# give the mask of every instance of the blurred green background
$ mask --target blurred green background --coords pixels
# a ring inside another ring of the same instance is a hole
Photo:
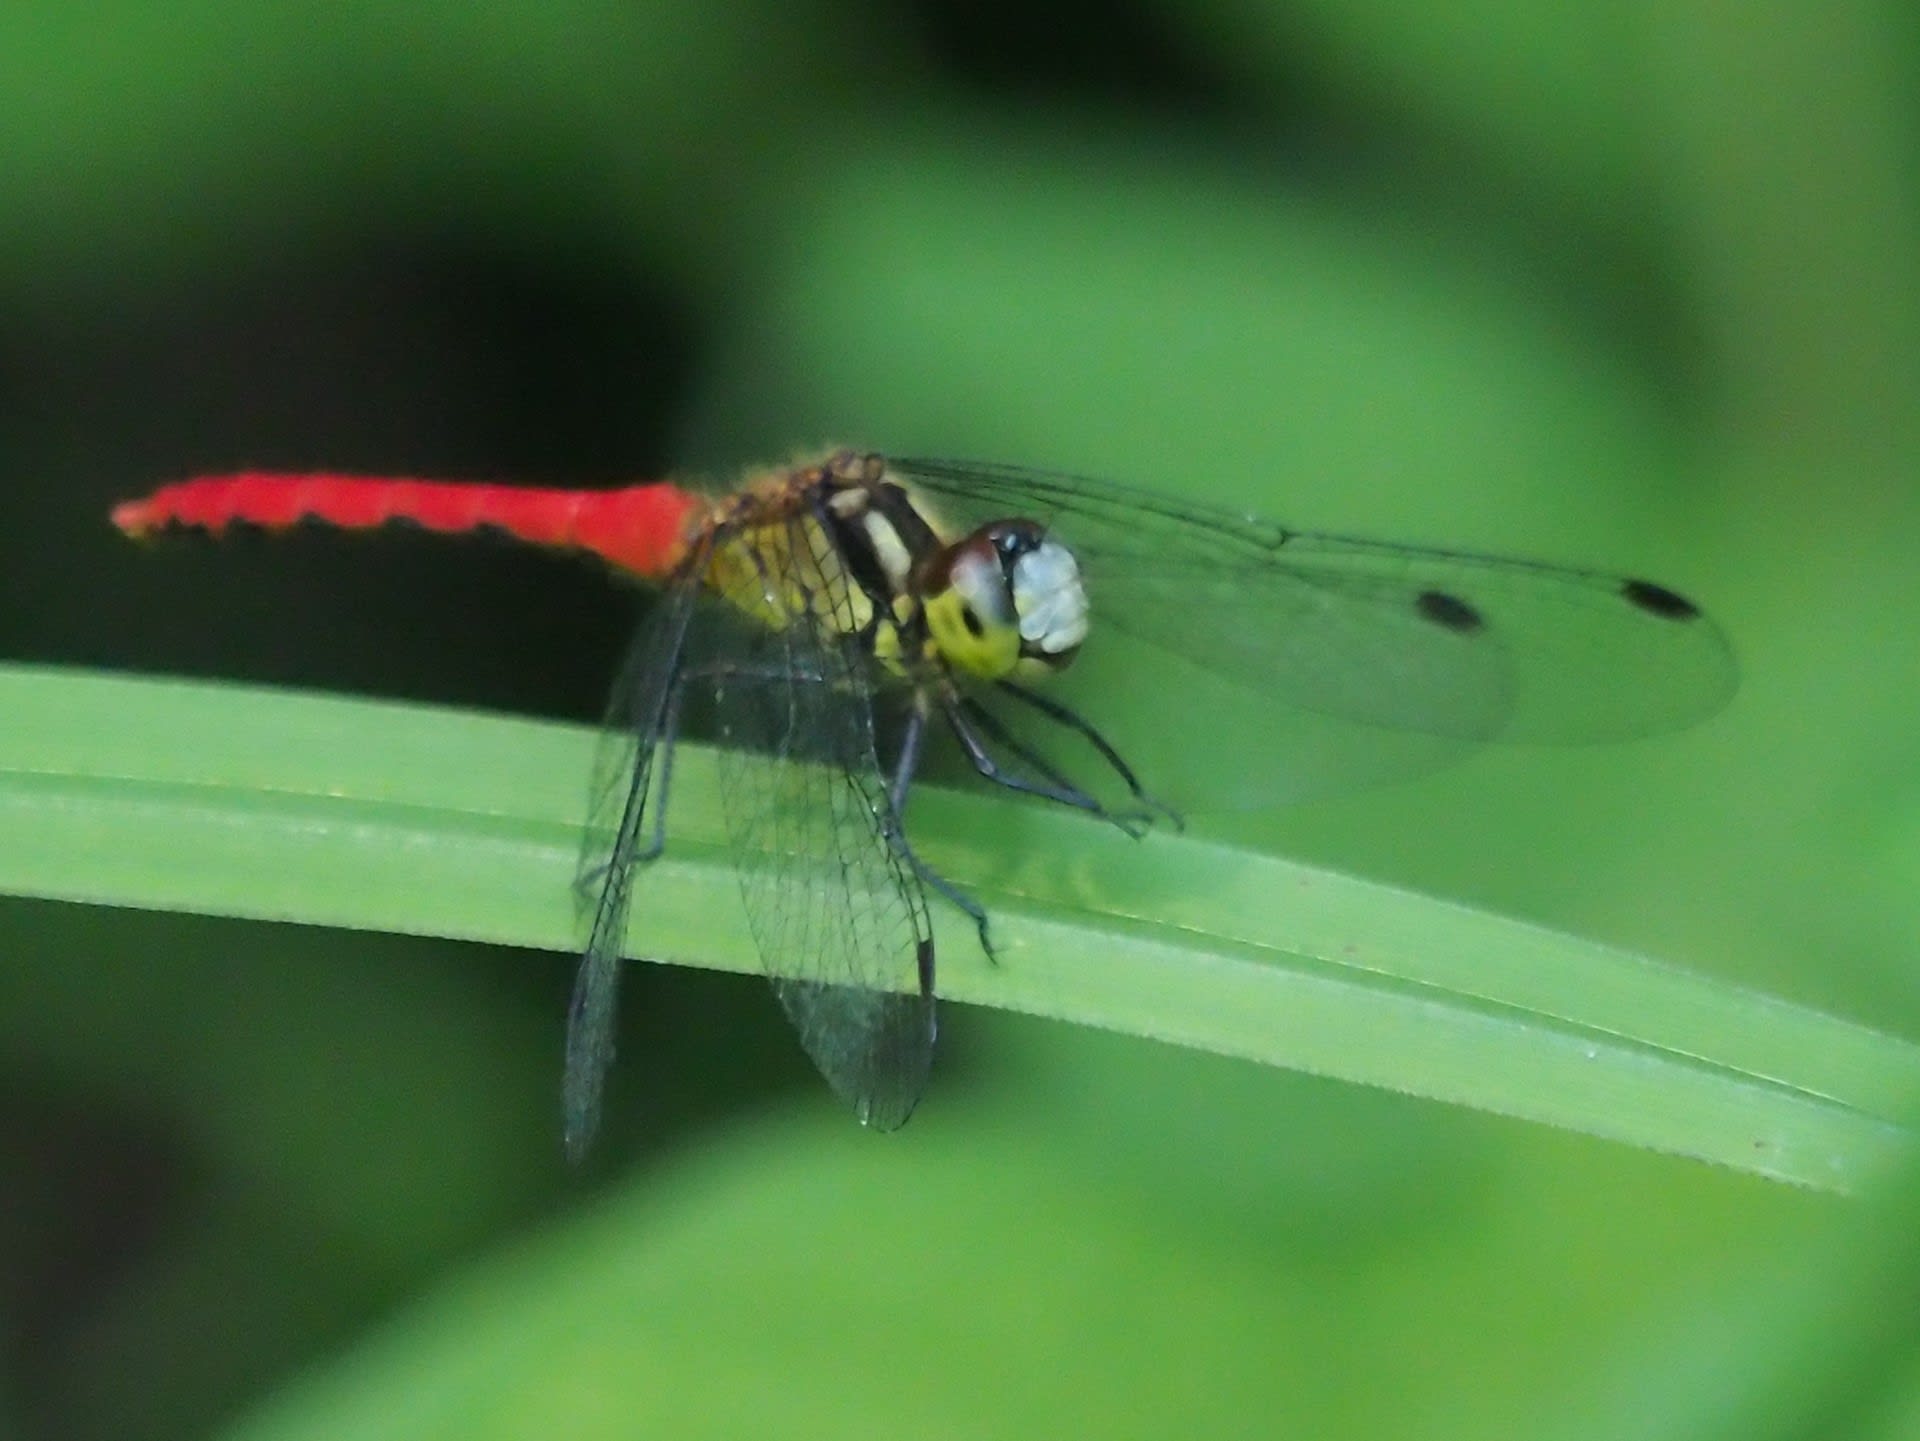
[[[134,551],[105,526],[107,505],[183,474],[261,464],[586,483],[748,463],[826,439],[1105,473],[1318,526],[1621,568],[1698,594],[1736,637],[1746,680],[1731,711],[1692,734],[1596,752],[1492,753],[1418,784],[1208,826],[1209,832],[1573,929],[1909,1035],[1918,1034],[1920,610],[1920,178],[1913,15],[1863,0],[1403,6],[1358,0],[1133,1],[1097,11],[989,2],[109,3],[0,16],[0,655],[594,717],[635,608],[591,569],[501,547],[403,536]],[[756,980],[634,966],[607,1137],[585,1177],[559,1165],[555,1097],[570,957],[6,900],[0,910],[0,1436],[29,1438],[1217,1435],[1338,1437],[1920,1435],[1913,1186],[1846,1203],[1517,1123],[1035,1021],[950,1008],[930,1103],[899,1136],[864,1135],[825,1093]]]

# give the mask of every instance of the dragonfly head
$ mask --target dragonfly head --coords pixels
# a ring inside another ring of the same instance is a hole
[[[1077,562],[1071,551],[1031,520],[1008,519],[989,522],[935,554],[926,574],[923,602],[931,639],[948,665],[983,681],[1044,674],[1066,667],[1088,633],[1088,602]]]

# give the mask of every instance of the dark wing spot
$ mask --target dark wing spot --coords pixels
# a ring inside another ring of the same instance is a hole
[[[984,635],[984,626],[977,613],[971,605],[964,605],[961,611],[963,622],[970,635],[977,639]]]
[[[1415,604],[1421,617],[1455,633],[1472,634],[1484,628],[1484,619],[1479,612],[1466,602],[1457,597],[1444,592],[1428,590],[1420,593]]]
[[[1691,620],[1699,617],[1700,611],[1693,603],[1676,592],[1654,583],[1641,580],[1626,580],[1621,587],[1621,594],[1632,605],[1658,618],[1673,620]]]

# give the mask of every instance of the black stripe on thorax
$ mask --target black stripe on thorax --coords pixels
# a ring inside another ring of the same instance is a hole
[[[883,483],[859,488],[862,504],[845,514],[831,503],[821,506],[819,514],[850,577],[879,608],[890,612],[897,596],[910,588],[911,578],[941,545],[940,539],[916,509],[907,493],[895,484]],[[898,583],[890,578],[869,533],[870,515],[891,528],[900,541],[908,559],[906,576]]]

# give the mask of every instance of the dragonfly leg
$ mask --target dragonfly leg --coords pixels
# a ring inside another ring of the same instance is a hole
[[[917,700],[907,719],[889,792],[892,814],[890,842],[922,881],[952,903],[973,921],[983,950],[990,961],[997,962],[997,953],[991,938],[988,914],[983,906],[921,859],[906,837],[904,819],[912,782],[921,756],[928,716],[925,704]]]
[[[893,838],[893,846],[922,882],[938,893],[964,913],[973,922],[982,949],[990,962],[998,964],[998,952],[991,935],[989,917],[984,907],[965,891],[947,879],[919,856],[901,833]]]
[[[1101,756],[1134,796],[1147,809],[1164,817],[1178,830],[1184,830],[1184,819],[1180,813],[1146,791],[1117,749],[1089,722],[1075,710],[1014,682],[1001,680],[998,689],[1035,709],[1048,718],[1080,734]]]
[[[1012,735],[996,718],[975,703],[963,698],[944,707],[948,720],[975,770],[986,780],[1016,792],[1081,809],[1111,823],[1132,837],[1141,838],[1152,825],[1152,811],[1114,811],[1073,783],[1041,755]],[[998,764],[988,746],[989,740],[1032,769],[1041,779],[1035,780],[1007,772]]]
[[[652,752],[656,746],[660,764],[657,782],[651,788],[647,799],[654,807],[649,838],[634,850],[630,861],[638,866],[655,860],[664,852],[666,839],[666,816],[673,761],[687,676],[677,676],[670,686],[659,726],[641,744]],[[581,872],[574,880],[576,903],[588,905],[595,903],[613,864],[609,861]]]
[[[674,757],[677,746],[682,709],[689,682],[696,680],[714,680],[743,675],[767,678],[776,672],[722,664],[684,671],[675,676],[662,709],[661,720],[649,742],[659,747],[660,770],[654,794],[654,809],[651,833],[646,843],[636,850],[633,859],[638,865],[656,859],[664,852],[666,841],[666,820]]]
[[[659,747],[660,770],[654,800],[654,810],[651,833],[645,844],[636,850],[633,858],[636,864],[643,864],[658,858],[665,850],[667,809],[682,706],[688,681],[694,673],[682,673],[674,678],[662,710],[661,722],[651,742]]]
[[[889,798],[895,818],[902,828],[912,782],[917,773],[924,742],[928,713],[923,701],[917,696],[907,719],[889,788]]]

